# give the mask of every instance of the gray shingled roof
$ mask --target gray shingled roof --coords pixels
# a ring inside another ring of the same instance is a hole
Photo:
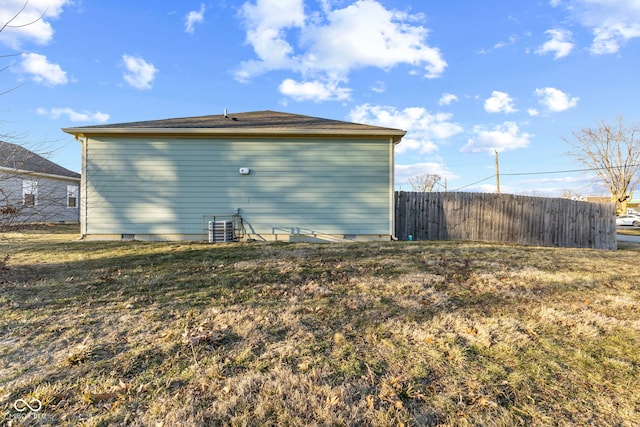
[[[13,170],[26,171],[43,174],[74,178],[80,178],[80,174],[69,170],[19,145],[6,142],[0,140],[0,167]]]
[[[334,133],[338,132],[346,134],[350,132],[359,133],[359,132],[389,134],[401,138],[405,132],[401,130],[362,124],[266,110],[262,111],[224,114],[181,118],[176,118],[135,122],[68,128],[63,129],[66,133],[77,134],[90,134],[102,131],[117,130],[123,131],[130,130],[134,132],[147,129],[162,130],[173,130],[182,129],[187,130],[238,131],[238,133],[253,131],[262,131],[266,133],[277,130],[290,132],[297,131],[312,131]]]

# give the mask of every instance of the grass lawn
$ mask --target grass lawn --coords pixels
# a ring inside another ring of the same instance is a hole
[[[173,426],[214,425],[332,425],[571,426],[575,425],[640,426],[640,245],[621,243],[618,251],[526,247],[470,242],[409,242],[326,244],[246,243],[228,244],[76,241],[76,228],[60,227],[0,235],[0,425]],[[41,411],[30,411],[22,402],[42,405]]]

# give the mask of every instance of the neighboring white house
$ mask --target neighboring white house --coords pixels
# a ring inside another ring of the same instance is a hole
[[[62,129],[82,143],[81,233],[90,239],[193,240],[207,239],[209,221],[219,224],[233,223],[233,239],[332,241],[336,240],[391,239],[394,228],[394,147],[406,133],[401,130],[271,111],[252,112],[69,128]]]
[[[50,222],[61,223],[78,223],[80,218],[79,214],[80,174],[71,171],[19,145],[0,141],[0,226],[8,226],[17,224]]]

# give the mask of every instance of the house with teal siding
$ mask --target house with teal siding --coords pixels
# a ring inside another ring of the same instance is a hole
[[[80,211],[81,233],[88,239],[189,240],[330,241],[353,240],[390,240],[394,231],[394,147],[406,133],[401,130],[272,111],[251,112],[68,128],[62,130],[73,135],[82,145],[82,190]]]

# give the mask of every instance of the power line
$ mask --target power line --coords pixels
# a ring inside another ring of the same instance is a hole
[[[619,166],[578,169],[567,170],[553,171],[532,172],[510,173],[504,173],[500,172],[500,176],[516,176],[539,175],[557,174],[564,173],[591,172],[599,170],[612,169],[620,169],[630,167],[640,167],[640,164],[632,164],[634,165]],[[458,188],[451,191],[458,191],[494,178],[498,176],[494,173],[493,175],[472,183]]]
[[[592,171],[610,169],[621,169],[627,167],[640,167],[640,164],[635,164],[633,165],[605,167],[590,168],[582,169],[565,170],[557,171],[532,172],[520,173],[501,173],[501,175],[513,176],[534,175],[556,174],[563,173],[587,172]]]
[[[529,175],[548,174],[563,173],[584,172],[601,170],[614,169],[620,169],[627,168],[640,167],[640,164],[633,164],[629,165],[617,166],[602,167],[598,167],[582,169],[566,170],[557,171],[537,172],[522,173],[518,173],[506,174],[509,175]]]
[[[451,191],[455,192],[463,189],[480,183],[486,181],[495,177],[496,175],[494,174],[490,176],[478,181],[472,183],[456,189]]]

